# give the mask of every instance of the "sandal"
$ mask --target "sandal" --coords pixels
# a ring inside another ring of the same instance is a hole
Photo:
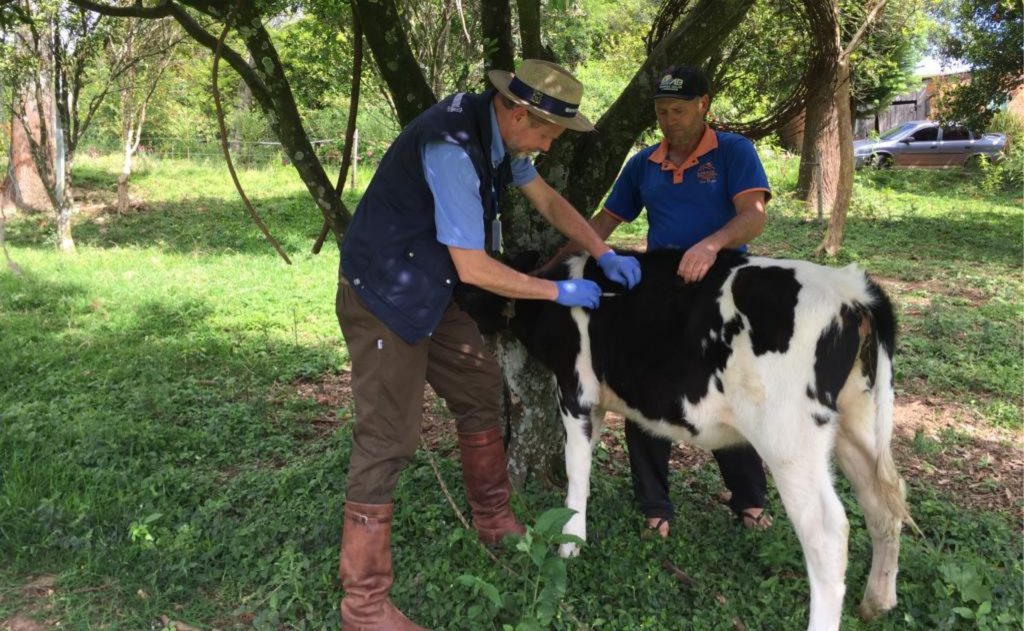
[[[656,522],[652,524],[648,522],[645,525],[644,531],[641,533],[642,538],[657,536],[664,538],[668,538],[668,528],[670,524],[670,520],[666,518],[657,518]],[[662,527],[665,526],[665,532],[662,534]]]
[[[772,526],[773,520],[771,516],[766,510],[762,509],[760,513],[754,512],[760,509],[754,507],[741,510],[736,516],[738,521],[748,530],[764,530]]]

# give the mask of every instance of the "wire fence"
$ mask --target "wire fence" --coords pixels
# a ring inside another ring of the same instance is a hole
[[[215,138],[190,138],[163,136],[144,136],[136,154],[142,157],[157,159],[221,160],[223,153],[220,140]],[[240,166],[250,167],[271,164],[290,164],[290,159],[279,142],[274,140],[238,140],[232,139],[228,144],[233,161]],[[315,153],[323,165],[340,166],[344,145],[344,138],[311,139]],[[123,150],[118,139],[114,138],[92,139],[80,150],[91,156],[119,153]],[[359,160],[372,159],[372,156],[362,155]],[[354,152],[358,156],[358,144]]]

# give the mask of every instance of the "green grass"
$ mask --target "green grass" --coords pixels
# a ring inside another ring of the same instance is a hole
[[[352,416],[298,395],[296,385],[342,372],[347,359],[333,311],[338,251],[330,245],[318,257],[307,253],[319,229],[318,214],[293,170],[278,166],[242,172],[243,184],[295,264],[284,266],[245,215],[222,165],[182,162],[146,164],[133,181],[146,210],[124,216],[79,217],[75,229],[79,253],[65,258],[54,251],[49,222],[28,216],[7,224],[7,244],[24,277],[0,271],[0,619],[21,613],[74,629],[143,629],[162,615],[205,628],[337,628],[337,549],[351,432],[346,424],[326,433],[322,421]],[[844,250],[833,264],[855,262],[902,290],[894,295],[903,328],[897,376],[898,392],[973,406],[989,423],[1021,430],[1021,199],[984,196],[963,172],[860,172]],[[806,624],[807,588],[798,544],[780,508],[776,527],[765,533],[744,532],[712,498],[720,483],[715,469],[673,472],[673,495],[682,512],[668,541],[640,540],[625,464],[612,462],[619,475],[595,474],[590,512],[590,544],[569,567],[568,590],[556,627],[608,629],[731,629],[735,617],[752,629],[793,629]],[[844,482],[840,487],[851,518],[851,556],[844,629],[974,629],[954,608],[992,604],[981,628],[1017,628],[1024,595],[1019,526],[1015,516],[965,511],[952,498],[911,480],[911,508],[927,537],[904,537],[898,610],[874,626],[860,624],[851,610],[862,592],[870,554],[864,523]],[[520,579],[495,566],[459,525],[421,452],[403,476],[398,490],[394,601],[429,628],[474,629],[469,609],[480,602],[457,578],[472,573],[506,593],[524,589]],[[767,166],[776,190],[769,227],[754,252],[807,258],[820,239],[820,227],[790,196],[797,161],[775,156]],[[84,188],[112,190],[118,164],[112,158],[80,162],[75,179]],[[562,502],[562,491],[530,486],[516,497],[517,511],[531,519]],[[20,588],[39,573],[57,576],[54,596],[40,599]],[[443,458],[439,468],[454,494],[461,498],[459,466]],[[659,566],[668,557],[696,580],[684,587]],[[914,447],[931,452],[934,440],[922,436]]]

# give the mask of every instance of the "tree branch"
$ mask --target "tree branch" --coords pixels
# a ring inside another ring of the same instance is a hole
[[[154,7],[145,8],[138,4],[128,7],[123,7],[113,6],[89,0],[71,0],[79,7],[104,15],[120,17],[159,18],[171,16],[170,8],[171,4],[170,0],[162,0]]]
[[[146,8],[136,5],[132,7],[115,7],[90,0],[70,0],[76,5],[104,15],[123,17],[138,17],[150,19],[173,17],[193,39],[212,52],[216,50],[217,38],[209,32],[200,24],[182,7],[168,0],[161,0],[157,7]],[[255,71],[237,51],[225,45],[221,53],[222,57],[241,77],[254,93],[261,92],[264,98],[269,98],[267,87]]]
[[[845,60],[855,50],[866,33],[871,24],[876,20],[887,3],[888,0],[878,0],[874,6],[869,10],[857,32],[853,35],[841,54],[841,59]]]
[[[402,25],[403,21],[398,13],[394,0],[352,0],[353,8],[363,27],[367,43],[371,49],[379,71],[392,95],[399,121],[404,126],[437,101],[410,47]]]

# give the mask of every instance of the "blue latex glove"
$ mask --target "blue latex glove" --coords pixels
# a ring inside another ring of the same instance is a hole
[[[582,307],[594,310],[599,305],[601,292],[600,288],[595,282],[582,279],[555,281],[559,292],[554,302],[569,307]]]
[[[625,286],[629,290],[641,281],[641,269],[639,263],[635,257],[617,255],[614,251],[610,250],[597,259],[597,263],[607,278]]]

